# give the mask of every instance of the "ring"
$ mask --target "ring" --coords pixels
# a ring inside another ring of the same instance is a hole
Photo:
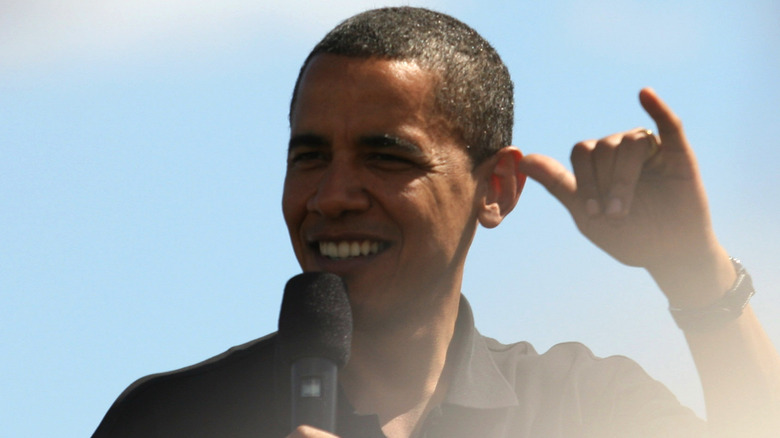
[[[659,150],[659,146],[657,142],[656,138],[652,130],[648,129],[644,129],[642,132],[644,133],[650,145],[650,149],[648,150],[647,157],[648,159],[651,158],[657,154]]]

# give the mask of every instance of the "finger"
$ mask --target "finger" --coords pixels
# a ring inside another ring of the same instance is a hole
[[[530,154],[522,158],[518,164],[520,171],[541,184],[566,207],[571,210],[577,188],[576,181],[574,175],[570,172],[561,164],[553,158],[538,154]]]
[[[645,164],[652,156],[651,152],[656,147],[654,142],[648,139],[648,131],[641,128],[625,133],[616,154],[610,190],[609,188],[606,214],[612,217],[623,217],[629,213],[634,197],[635,190]]]
[[[602,212],[601,194],[599,192],[598,184],[592,163],[592,154],[596,143],[594,139],[577,143],[572,150],[571,157],[572,166],[576,180],[577,192],[577,196],[584,204],[586,213],[590,216],[594,216]]]
[[[592,155],[591,165],[596,176],[601,203],[603,208],[607,208],[607,198],[612,181],[615,157],[617,153],[617,149],[622,138],[622,134],[614,134],[597,141],[594,149]]]
[[[657,127],[661,145],[666,150],[672,151],[677,150],[687,150],[688,148],[681,120],[672,110],[656,93],[652,88],[645,88],[640,91],[639,98],[642,105],[645,110],[655,122]]]
[[[311,426],[305,425],[300,425],[287,436],[287,438],[339,438],[334,435]]]

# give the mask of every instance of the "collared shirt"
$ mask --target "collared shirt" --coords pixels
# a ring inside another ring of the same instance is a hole
[[[528,437],[560,438],[585,437],[704,437],[705,424],[679,402],[663,385],[649,377],[636,363],[624,357],[596,358],[586,347],[576,343],[559,344],[540,356],[527,342],[505,345],[479,334],[475,328],[471,308],[462,297],[454,336],[447,358],[454,364],[454,375],[444,401],[428,414],[421,429],[423,437],[471,438]],[[290,431],[289,374],[275,358],[275,334],[235,347],[216,357],[183,369],[140,379],[123,392],[103,419],[93,437],[195,438],[202,437],[285,437]],[[339,399],[337,434],[344,438],[384,438],[376,415],[357,415],[343,395]]]

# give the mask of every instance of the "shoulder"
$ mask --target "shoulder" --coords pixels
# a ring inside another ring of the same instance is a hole
[[[504,367],[518,368],[526,372],[537,369],[547,375],[559,375],[563,376],[592,371],[643,371],[637,363],[627,357],[618,355],[606,357],[598,357],[586,346],[577,342],[567,342],[554,345],[547,351],[540,354],[530,343],[523,341],[510,344],[504,344],[492,338],[483,336],[484,342],[499,366]]]
[[[610,430],[605,436],[701,436],[703,424],[689,409],[681,405],[676,398],[664,385],[647,374],[638,363],[624,356],[598,357],[583,343],[568,342],[555,345],[541,355],[527,342],[504,344],[489,338],[484,338],[487,346],[505,377],[515,389],[520,405],[526,411],[545,412],[534,421],[570,426],[572,430]],[[646,435],[636,434],[640,429]]]
[[[232,347],[224,352],[195,364],[175,370],[150,375],[139,379],[129,386],[118,398],[117,402],[120,402],[142,396],[146,393],[170,386],[180,386],[185,382],[195,383],[198,379],[210,379],[223,377],[228,378],[237,378],[235,372],[252,364],[267,362],[271,366],[273,355],[273,341],[276,335],[272,334],[237,346]]]
[[[591,394],[603,394],[607,391],[618,392],[626,388],[632,388],[638,385],[650,388],[665,390],[664,386],[652,378],[634,361],[624,356],[597,357],[586,345],[575,342],[558,343],[542,354],[538,353],[531,344],[524,342],[509,344],[503,344],[491,338],[483,338],[497,365],[513,385],[526,389],[533,388],[544,392],[546,395],[576,391],[582,395]]]
[[[155,436],[166,427],[161,424],[173,424],[179,419],[197,417],[200,412],[212,416],[221,414],[224,409],[226,415],[235,415],[227,412],[227,407],[241,401],[255,409],[263,401],[257,398],[257,394],[265,394],[271,397],[273,393],[273,360],[275,335],[271,334],[247,343],[233,347],[223,353],[196,364],[172,371],[146,376],[134,382],[115,401],[103,419],[93,437],[112,436]]]

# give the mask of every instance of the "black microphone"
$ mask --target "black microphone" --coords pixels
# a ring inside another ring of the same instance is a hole
[[[280,314],[277,347],[282,359],[290,364],[292,383],[292,429],[304,424],[334,433],[336,428],[337,389],[337,370],[345,365],[349,358],[352,333],[352,315],[344,282],[339,276],[328,273],[304,273],[291,278],[285,287]]]

